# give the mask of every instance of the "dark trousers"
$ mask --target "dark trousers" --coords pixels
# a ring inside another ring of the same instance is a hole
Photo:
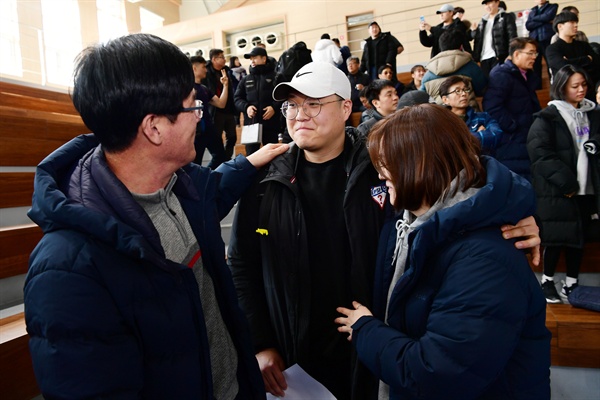
[[[207,166],[208,167],[214,170],[222,163],[226,161],[225,151],[222,140],[221,134],[217,134],[215,130],[209,131],[202,131],[201,127],[202,123],[198,123],[196,131],[196,137],[194,142],[194,146],[196,151],[196,157],[194,162],[201,165],[205,149],[208,149],[212,157]]]
[[[228,160],[232,158],[233,153],[236,143],[237,139],[236,128],[235,116],[229,113],[216,111],[214,117],[214,121],[215,129],[218,135],[225,131],[225,144],[224,148],[225,154],[225,158]]]
[[[566,277],[578,278],[580,266],[583,260],[584,248],[579,248],[556,246],[548,246],[544,249],[543,260],[544,266],[543,273],[547,276],[554,276],[561,252],[564,248],[565,251]],[[582,219],[582,232],[585,242],[596,242],[599,240],[598,223],[598,219],[594,220],[590,217],[598,212],[596,207],[594,195],[578,195],[573,198],[577,203]]]
[[[498,59],[495,57],[493,57],[488,59],[480,61],[480,67],[486,77],[489,77],[490,73],[494,66],[498,65],[499,63]]]
[[[548,66],[548,62],[545,55],[546,49],[550,44],[550,39],[543,41],[538,41],[538,55],[535,61],[533,69],[534,73],[540,78],[539,85],[534,89],[538,90],[542,88],[542,56],[546,61],[546,65]],[[548,68],[548,76],[551,77],[550,69]]]

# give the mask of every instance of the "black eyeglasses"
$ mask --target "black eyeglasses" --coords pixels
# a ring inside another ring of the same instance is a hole
[[[283,115],[286,119],[292,120],[296,118],[298,114],[300,107],[306,116],[310,118],[314,118],[320,114],[323,105],[324,105],[336,102],[341,102],[345,99],[339,99],[326,102],[322,102],[318,99],[308,98],[300,105],[295,102],[291,100],[285,101],[281,107],[281,111]]]
[[[181,112],[194,112],[195,116],[199,119],[201,119],[203,115],[203,104],[201,100],[195,100],[194,107],[184,108],[182,108]]]
[[[471,93],[471,89],[467,88],[462,89],[458,88],[453,91],[450,92],[445,95],[448,96],[451,94],[455,94],[454,93],[458,95],[459,96],[463,94],[463,93],[468,95],[469,94]]]

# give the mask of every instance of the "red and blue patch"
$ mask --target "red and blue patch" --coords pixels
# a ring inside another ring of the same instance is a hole
[[[386,185],[381,185],[379,186],[375,186],[370,189],[372,199],[378,204],[381,209],[383,210],[386,199],[388,193],[388,189]]]

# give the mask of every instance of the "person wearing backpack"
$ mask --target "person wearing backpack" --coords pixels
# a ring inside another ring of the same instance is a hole
[[[287,50],[283,52],[278,61],[275,72],[276,72],[276,84],[284,82],[289,82],[297,71],[305,65],[312,62],[311,50],[307,48],[306,43],[302,41],[296,43]]]

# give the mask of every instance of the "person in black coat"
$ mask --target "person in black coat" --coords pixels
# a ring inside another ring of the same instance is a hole
[[[584,70],[579,67],[568,65],[557,71],[551,90],[552,100],[547,108],[536,114],[528,136],[527,147],[532,163],[533,182],[538,200],[537,214],[542,222],[542,243],[545,247],[542,286],[548,303],[562,302],[555,287],[554,275],[560,254],[564,248],[566,256],[567,275],[565,284],[561,290],[562,297],[566,297],[577,286],[579,269],[583,255],[583,247],[587,232],[590,235],[594,217],[597,225],[598,211],[600,207],[600,170],[598,150],[600,149],[600,112],[592,101],[585,98],[589,81]]]
[[[369,32],[371,36],[366,39],[361,60],[360,71],[368,73],[372,80],[377,79],[377,74],[378,68],[384,65],[390,65],[395,73],[396,69],[396,56],[401,53],[404,49],[401,43],[393,36],[388,32],[381,32],[381,29],[377,22],[374,21],[369,24]],[[394,73],[394,81],[398,81],[397,80]]]
[[[588,99],[593,99],[591,91],[596,83],[600,78],[600,57],[592,48],[589,43],[574,39],[578,31],[578,16],[571,12],[561,12],[554,20],[554,28],[560,38],[546,49],[546,57],[553,76],[563,67],[569,64],[578,66],[584,69],[591,80],[590,91],[588,94]]]
[[[471,54],[472,50],[469,41],[467,38],[467,27],[458,19],[453,18],[454,7],[449,4],[445,4],[436,12],[440,17],[441,23],[433,27],[422,19],[420,23],[419,40],[423,46],[432,48],[430,58],[435,57],[440,52],[439,39],[442,34],[449,29],[456,29],[464,35],[463,44],[463,49]]]
[[[225,156],[227,160],[232,157],[237,139],[235,115],[238,114],[233,101],[234,94],[233,85],[228,85],[225,89],[221,82],[222,72],[223,68],[229,76],[229,67],[226,66],[226,61],[223,50],[219,49],[211,49],[209,53],[210,62],[207,65],[207,72],[206,77],[201,83],[207,87],[209,91],[220,97],[223,90],[228,90],[228,100],[225,108],[218,108],[208,104],[208,111],[213,118],[215,128],[218,134],[225,132]]]
[[[498,0],[483,0],[482,3],[485,7],[487,14],[484,15],[479,23],[474,22],[472,26],[471,35],[475,41],[474,44],[473,57],[476,62],[480,62],[481,69],[488,76],[495,65],[502,64],[509,55],[509,45],[511,40],[517,36],[516,23],[516,18],[514,14],[505,12],[505,10],[500,8]],[[486,46],[485,36],[487,31],[486,26],[488,23],[492,23],[491,34],[492,36],[490,46]]]
[[[278,139],[278,134],[282,132],[282,128],[277,115],[280,107],[280,103],[272,99],[272,92],[275,86],[275,64],[269,61],[266,50],[260,47],[255,47],[250,53],[243,55],[247,59],[251,59],[251,65],[249,69],[249,74],[241,80],[235,93],[234,98],[236,107],[239,111],[244,113],[244,126],[259,123],[262,125],[262,144],[277,143]],[[250,144],[246,144],[246,155],[251,154],[260,148],[260,143],[254,143]]]

